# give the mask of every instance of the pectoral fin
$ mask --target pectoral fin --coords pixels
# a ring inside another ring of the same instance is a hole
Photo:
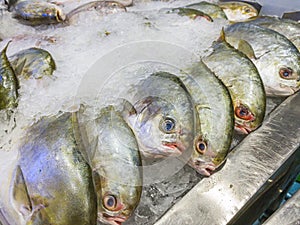
[[[251,59],[257,59],[257,57],[255,55],[254,51],[252,47],[247,41],[243,40],[239,40],[238,46],[238,50],[242,52],[246,55]]]
[[[26,218],[32,213],[32,209],[33,209],[28,192],[24,177],[21,169],[20,166],[17,166],[13,182],[12,191],[12,202],[14,206],[18,211],[20,213]]]

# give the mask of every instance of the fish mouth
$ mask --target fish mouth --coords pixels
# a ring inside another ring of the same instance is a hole
[[[253,131],[253,129],[245,125],[237,124],[235,124],[235,129],[240,132],[244,134],[248,134]]]
[[[104,222],[111,225],[122,225],[122,223],[124,223],[127,219],[127,217],[123,216],[111,216],[107,214],[103,213],[101,219],[100,218],[101,222]]]
[[[182,146],[183,145],[177,142],[162,142],[162,144],[163,146],[168,148],[168,149],[172,151],[167,153],[170,153],[167,155],[177,156],[181,155],[183,152],[184,151],[184,147]]]
[[[197,160],[189,161],[189,165],[191,166],[200,174],[207,177],[211,176],[216,169],[217,167],[214,163],[210,162],[206,162],[201,160],[202,159],[195,159]]]

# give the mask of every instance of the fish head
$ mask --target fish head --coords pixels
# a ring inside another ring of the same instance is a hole
[[[249,4],[241,2],[225,2],[220,4],[221,7],[225,13],[228,19],[228,20],[237,22],[240,21],[244,21],[249,19],[249,18],[258,16],[258,11],[256,8]]]
[[[191,167],[192,167],[200,174],[206,176],[210,176],[216,168],[219,163],[214,159],[218,158],[215,150],[207,138],[203,137],[202,133],[199,136],[198,134],[194,141],[194,150],[188,163]]]
[[[192,111],[189,106],[185,108],[173,104],[165,99],[158,97],[153,97],[149,96],[139,101],[133,106],[137,109],[137,113],[131,123],[138,140],[142,153],[147,157],[153,157],[158,158],[172,156],[178,156],[190,146],[192,142],[193,132],[194,126],[193,122],[194,116]]]
[[[139,202],[141,194],[141,187],[133,186],[126,184],[118,183],[117,181],[107,180],[103,177],[101,177],[101,189],[97,188],[99,197],[98,202],[98,220],[106,224],[119,225],[126,221],[130,216],[137,206]]]
[[[274,96],[288,96],[297,92],[300,88],[300,55],[297,49],[295,47],[292,52],[291,48],[288,53],[283,53],[278,52],[277,57],[272,57],[272,61],[268,59],[263,60],[267,60],[269,66],[265,66],[260,73],[264,74],[262,77],[265,87],[267,95]],[[286,57],[287,54],[290,56]]]

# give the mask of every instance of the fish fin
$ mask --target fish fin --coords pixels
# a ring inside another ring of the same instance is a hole
[[[72,123],[73,132],[76,143],[78,147],[78,149],[82,155],[84,159],[87,163],[90,163],[90,160],[87,148],[91,148],[91,145],[87,143],[88,139],[86,130],[84,126],[80,126],[79,119],[79,114],[83,111],[84,111],[85,108],[86,107],[81,104],[79,109],[77,112],[73,112],[71,117]]]
[[[223,26],[220,33],[220,36],[217,40],[217,42],[221,43],[222,42],[226,42],[226,38],[224,28]]]
[[[255,55],[254,51],[251,45],[246,41],[242,39],[240,41],[239,39],[238,47],[237,49],[242,52],[246,55],[251,59],[257,59]]]
[[[19,65],[14,68],[13,68],[16,75],[19,76],[22,74],[24,67],[24,66],[26,63],[26,59],[27,61],[26,57]],[[30,77],[25,77],[28,78]]]
[[[15,171],[12,190],[12,202],[15,208],[20,213],[25,217],[23,218],[27,218],[31,215],[33,207],[30,199],[25,181],[23,173],[19,165],[18,165]]]
[[[135,108],[128,100],[121,98],[118,100],[121,101],[116,108],[117,108],[117,109],[121,114],[123,118],[127,118],[129,117],[137,114],[137,112]]]

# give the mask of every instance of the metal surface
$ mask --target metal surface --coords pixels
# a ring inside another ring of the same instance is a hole
[[[178,224],[216,225],[229,224],[251,224],[267,209],[279,198],[282,192],[299,171],[300,147],[300,91],[284,101],[277,109],[275,109],[260,128],[246,137],[228,156],[227,162],[222,169],[210,177],[202,180],[161,218],[155,225]]]
[[[298,192],[294,194],[292,198],[291,198],[279,209],[264,223],[262,224],[267,225],[299,225],[300,223],[300,190],[298,190]]]

